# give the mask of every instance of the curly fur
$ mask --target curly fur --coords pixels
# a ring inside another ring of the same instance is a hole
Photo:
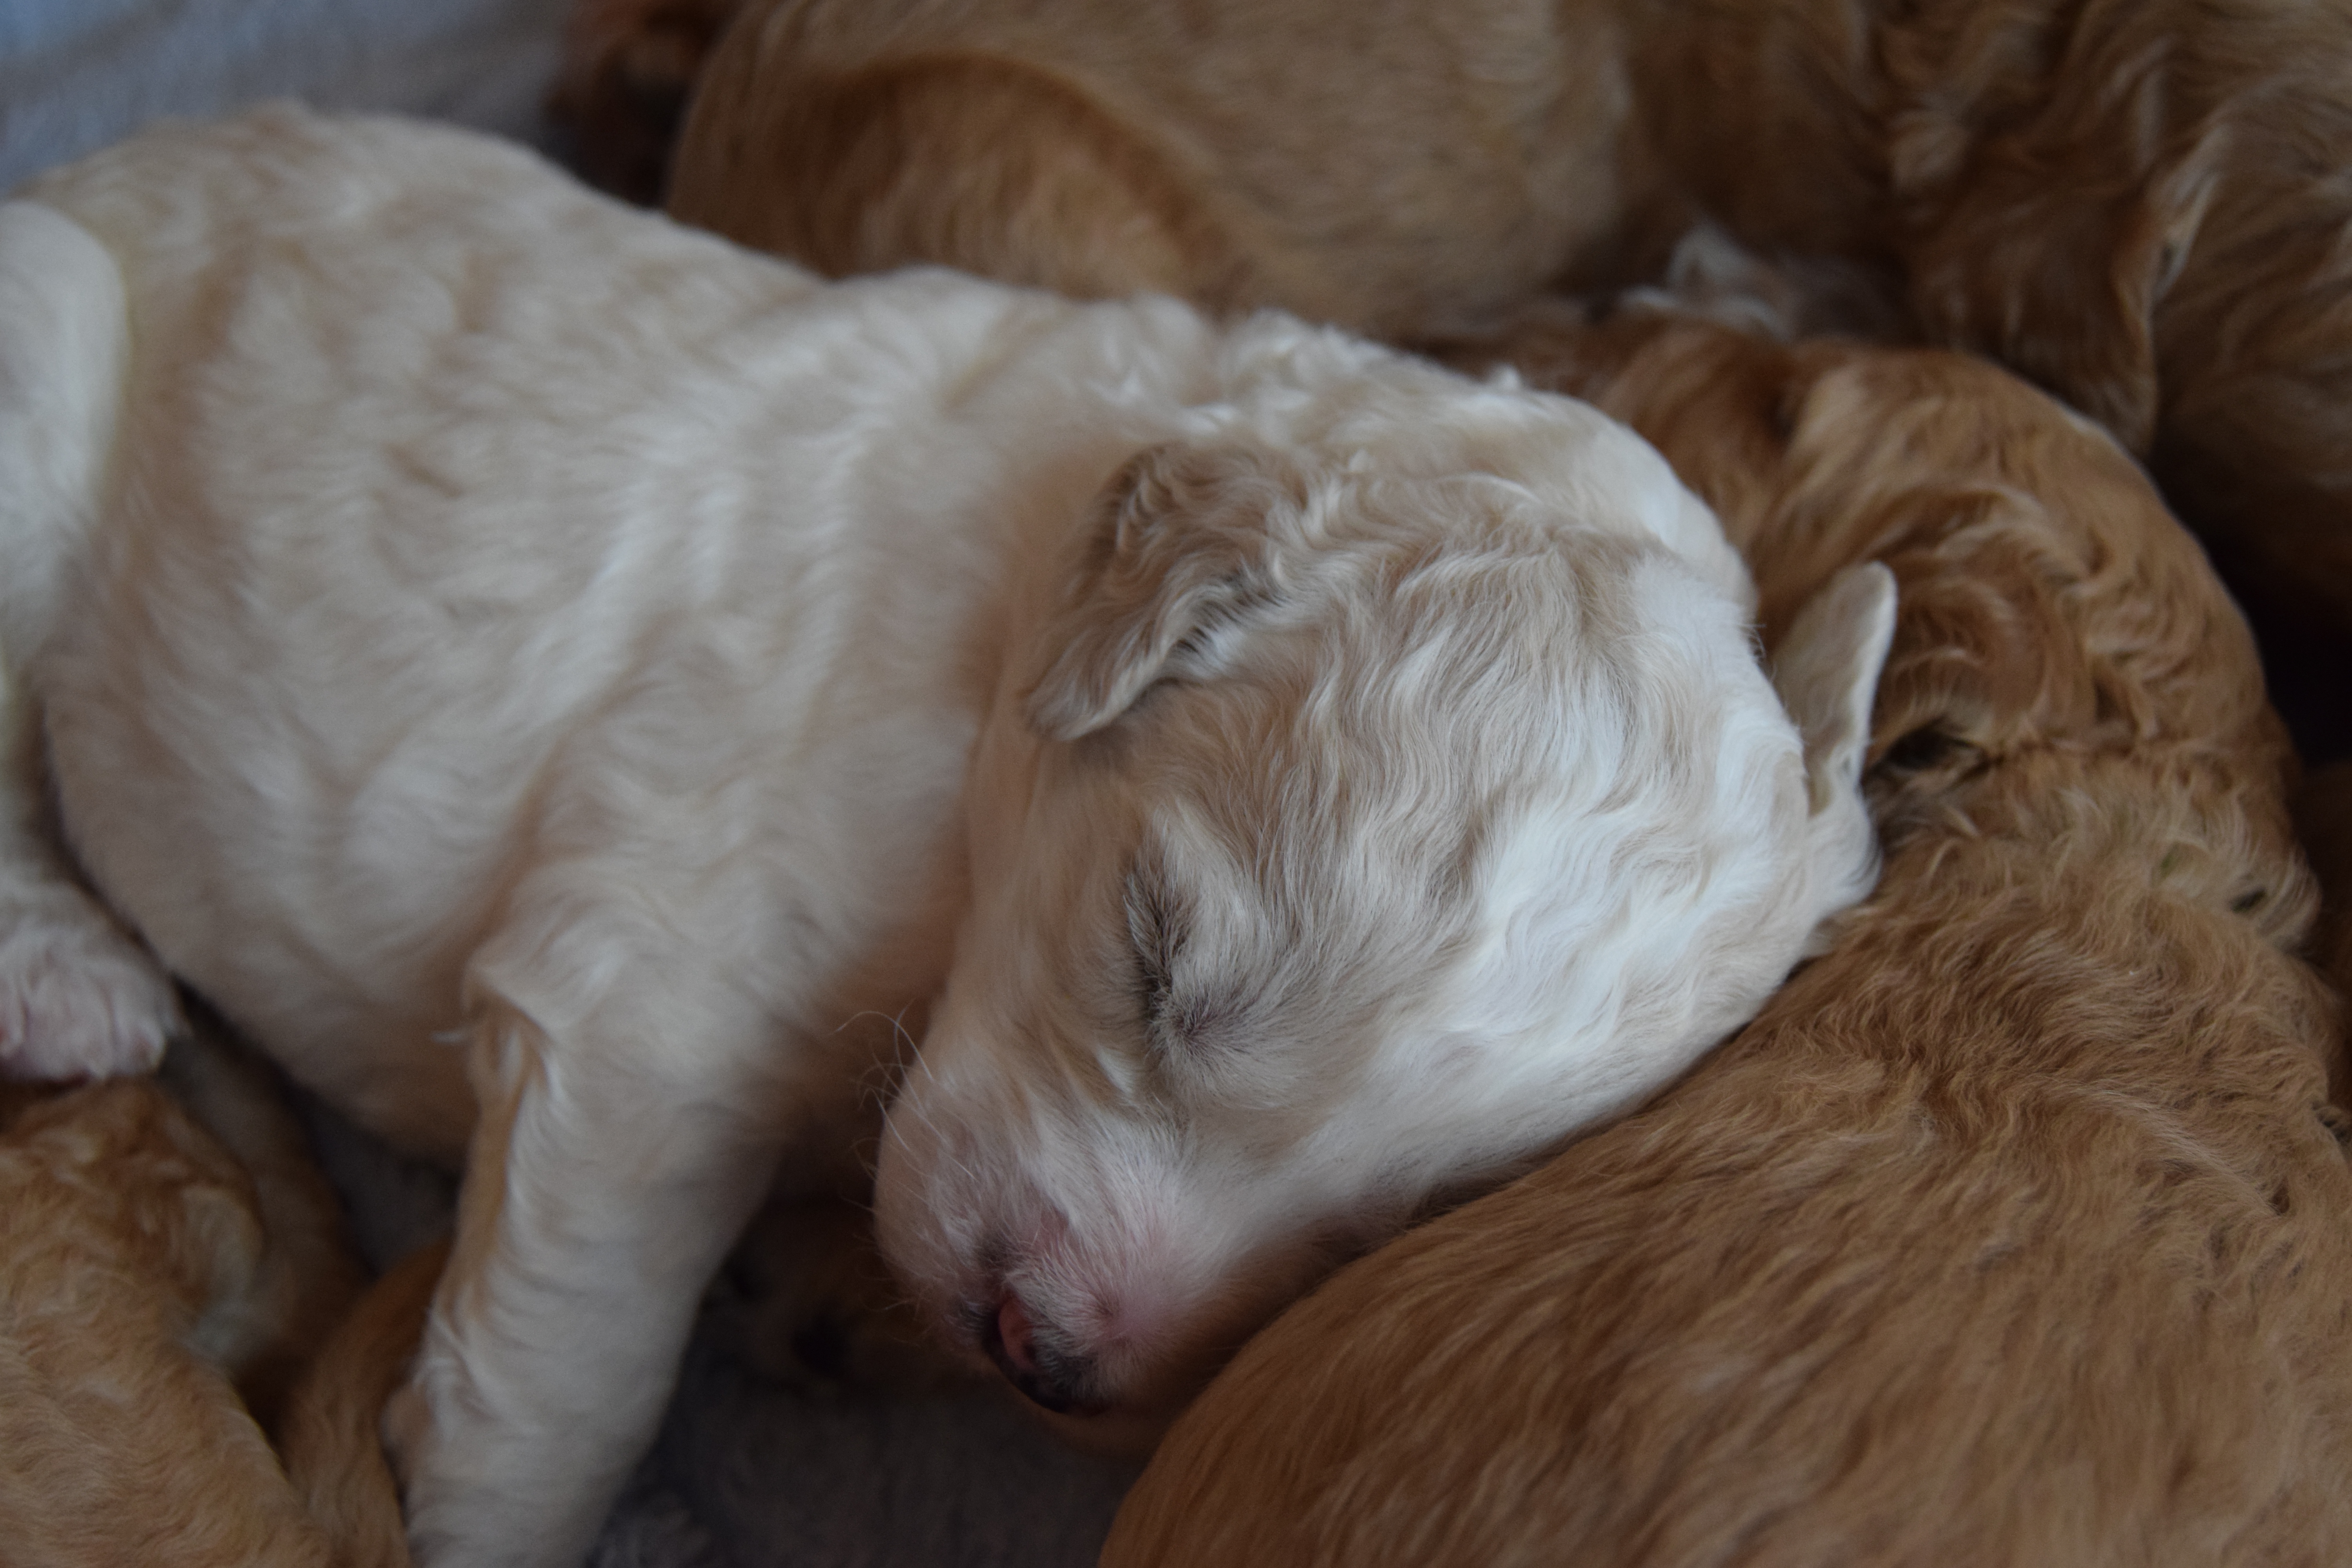
[[[264,1430],[276,1427],[292,1380],[353,1294],[357,1277],[333,1196],[308,1158],[303,1135],[261,1069],[205,1032],[175,1046],[163,1076],[56,1090],[0,1089],[0,1518],[9,1563],[58,1568],[160,1562],[202,1568],[323,1564],[342,1560],[282,1472]]]
[[[835,1172],[867,1146],[907,1020],[923,1041],[878,1155],[879,1237],[937,1327],[1045,1404],[1150,1428],[1253,1327],[1341,1258],[1638,1100],[1738,1025],[1875,872],[1858,742],[1892,617],[1892,579],[1872,568],[1831,582],[1773,683],[1756,657],[1748,576],[1714,519],[1632,433],[1572,400],[1476,382],[1274,312],[1226,326],[1167,299],[1087,306],[934,270],[840,286],[595,196],[521,150],[441,128],[276,110],[150,134],[42,179],[0,209],[0,630],[17,766],[0,777],[0,1070],[117,1069],[174,1026],[167,972],[205,996],[299,1079],[383,1137],[467,1167],[449,1262],[384,1429],[422,1558],[557,1563],[582,1549],[656,1423],[700,1290],[781,1161]]]
[[[2315,903],[2285,822],[2286,752],[2239,616],[2126,455],[2101,432],[1993,367],[1938,353],[1773,341],[1638,308],[1592,325],[1562,310],[1455,353],[1596,397],[1657,442],[1758,564],[1769,625],[1824,574],[1863,558],[1886,562],[1902,582],[1900,621],[1874,714],[1870,779],[1889,855],[1879,890],[1744,1033],[1648,1107],[1505,1190],[1441,1218],[1343,1271],[1251,1342],[1174,1429],[1119,1517],[1104,1563],[1610,1564],[2332,1563],[2352,1552],[2352,1379],[2340,1351],[2352,1326],[2352,1182],[2326,1081],[2337,1047],[2332,999],[2295,955]]]

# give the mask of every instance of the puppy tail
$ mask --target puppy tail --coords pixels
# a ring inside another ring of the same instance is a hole
[[[426,1312],[447,1255],[446,1242],[421,1248],[391,1269],[362,1296],[350,1315],[335,1329],[293,1392],[284,1418],[281,1443],[288,1475],[312,1518],[333,1546],[333,1560],[346,1568],[408,1568],[412,1563],[395,1481],[379,1432],[384,1404],[404,1379],[422,1336]]]
[[[1777,651],[1772,680],[1801,735],[1811,808],[1811,859],[1821,880],[1817,907],[1823,921],[1864,897],[1876,881],[1879,864],[1876,838],[1860,782],[1872,735],[1871,718],[1878,680],[1892,644],[1896,613],[1896,584],[1892,571],[1875,561],[1843,570],[1805,605]],[[1811,951],[1817,951],[1823,934],[1817,931]]]

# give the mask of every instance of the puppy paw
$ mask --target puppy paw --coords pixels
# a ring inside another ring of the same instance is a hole
[[[713,1285],[706,1302],[704,1327],[719,1347],[751,1374],[806,1396],[825,1397],[855,1390],[911,1394],[980,1375],[930,1341],[919,1318],[888,1274],[873,1245],[870,1217],[861,1206],[825,1197],[777,1197],[758,1215]]]
[[[158,1065],[168,1040],[184,1027],[172,984],[152,956],[90,907],[78,910],[0,911],[0,1079],[70,1079],[145,1073]]]

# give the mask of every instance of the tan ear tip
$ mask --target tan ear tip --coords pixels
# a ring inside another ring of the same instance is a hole
[[[1109,721],[1099,700],[1090,701],[1073,681],[1055,679],[1051,673],[1022,699],[1022,708],[1032,728],[1045,739],[1066,742],[1076,741],[1104,727]]]

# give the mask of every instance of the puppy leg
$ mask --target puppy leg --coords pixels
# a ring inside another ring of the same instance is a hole
[[[412,1542],[424,1563],[562,1564],[577,1562],[658,1422],[701,1289],[759,1198],[774,1163],[763,1108],[771,1091],[751,1066],[774,1028],[760,1008],[726,1006],[731,989],[692,957],[654,947],[640,963],[604,951],[621,965],[583,1011],[566,1006],[546,978],[477,963],[471,1063],[481,1110],[468,1158],[454,1246],[410,1384],[386,1410],[386,1435],[404,1478]]]
[[[18,743],[0,753],[0,1077],[58,1079],[142,1072],[153,1068],[182,1025],[172,986],[152,956],[117,925],[74,880],[61,858],[36,826],[43,811],[37,784]],[[1,706],[15,693],[0,694]]]
[[[180,1025],[173,992],[156,963],[85,892],[58,847],[44,793],[38,708],[21,680],[22,663],[45,637],[110,453],[128,321],[114,261],[86,231],[45,207],[16,202],[0,207],[0,1077],[67,1078],[146,1070]]]
[[[711,1291],[703,1331],[750,1373],[814,1397],[849,1388],[913,1393],[982,1375],[931,1336],[921,1312],[892,1276],[878,1252],[869,1196],[824,1193],[780,1193],[772,1196],[751,1224]]]
[[[436,1283],[446,1263],[446,1244],[434,1243],[411,1255],[375,1283],[331,1334],[289,1395],[281,1443],[288,1477],[310,1517],[328,1538],[342,1568],[408,1568],[409,1553],[396,1489],[383,1452],[379,1415],[413,1361]]]

